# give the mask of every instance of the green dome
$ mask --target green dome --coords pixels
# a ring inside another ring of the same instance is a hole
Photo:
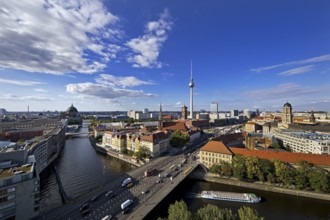
[[[73,104],[67,109],[67,113],[78,113],[77,107],[76,109],[73,105]]]

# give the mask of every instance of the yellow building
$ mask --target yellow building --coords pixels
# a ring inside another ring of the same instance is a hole
[[[220,163],[220,161],[224,161],[230,163],[232,162],[233,153],[222,143],[224,142],[216,141],[210,141],[200,149],[200,162],[204,165],[209,168],[215,163]]]

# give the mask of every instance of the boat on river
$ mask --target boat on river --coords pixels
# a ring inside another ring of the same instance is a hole
[[[199,198],[207,199],[218,200],[231,201],[236,202],[255,203],[259,203],[261,200],[261,198],[257,196],[253,193],[235,193],[231,192],[213,191],[202,191],[201,193],[196,196]]]

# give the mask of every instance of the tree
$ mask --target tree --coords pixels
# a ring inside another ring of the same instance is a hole
[[[245,158],[246,172],[247,178],[252,180],[257,174],[259,172],[258,159],[257,157],[247,157]]]
[[[173,204],[170,205],[168,211],[168,220],[190,220],[192,216],[190,212],[187,207],[186,203],[185,202],[181,200],[182,201],[177,201]]]
[[[121,153],[126,154],[128,153],[128,149],[124,146],[120,148]]]
[[[229,176],[229,177],[233,175],[233,169],[231,164],[225,161],[220,161],[220,174],[225,176]]]
[[[275,170],[274,165],[270,160],[264,159],[259,159],[258,161],[258,165],[259,169],[257,175],[258,179],[263,182],[267,180],[268,182],[272,182],[272,180],[273,180],[271,175],[273,175]]]
[[[189,138],[190,139],[188,134],[186,134],[179,130],[175,130],[173,133],[170,141],[172,145],[179,147],[183,147],[185,144],[189,142]]]
[[[219,174],[220,174],[221,168],[219,164],[214,163],[214,165],[213,163],[209,170],[210,173]]]
[[[238,215],[240,220],[263,220],[264,218],[259,215],[257,211],[257,210],[254,209],[249,207],[244,206],[238,209]]]
[[[244,178],[246,174],[246,169],[245,160],[244,156],[238,154],[238,155],[235,156],[232,161],[233,165],[233,176],[236,178],[240,179],[240,180]]]
[[[282,181],[284,177],[284,173],[287,167],[285,163],[279,160],[274,160],[275,173],[276,179],[278,182],[282,182]]]
[[[310,185],[314,190],[324,192],[329,192],[330,184],[330,178],[329,173],[325,170],[319,167],[315,167],[309,176],[309,181]]]
[[[198,210],[195,217],[196,220],[212,220],[216,219],[223,220],[235,220],[237,219],[237,215],[233,214],[231,210],[229,209],[221,209],[214,205],[210,204],[209,204],[199,209]]]
[[[275,149],[281,149],[281,145],[278,143],[273,143],[271,147]]]
[[[308,183],[308,179],[306,173],[301,171],[302,170],[296,170],[295,181],[294,179],[295,183],[295,184],[298,189],[303,189],[307,188],[309,181]]]

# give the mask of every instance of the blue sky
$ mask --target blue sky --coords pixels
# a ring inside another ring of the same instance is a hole
[[[25,111],[29,105],[31,111],[63,111],[73,103],[79,111],[90,111],[141,110],[145,108],[158,111],[160,101],[165,111],[179,111],[183,104],[189,105],[189,81],[191,60],[194,82],[194,108],[197,112],[202,109],[209,110],[211,101],[218,101],[220,110],[243,109],[280,110],[285,102],[289,101],[295,110],[330,110],[330,1],[323,0],[286,1],[282,0],[266,1],[261,0],[241,1],[220,0],[212,1],[165,0],[161,1],[147,0],[109,0],[105,1],[89,0],[80,1],[50,0],[35,0],[31,1],[1,1],[0,6],[0,108],[4,108],[8,111]]]

